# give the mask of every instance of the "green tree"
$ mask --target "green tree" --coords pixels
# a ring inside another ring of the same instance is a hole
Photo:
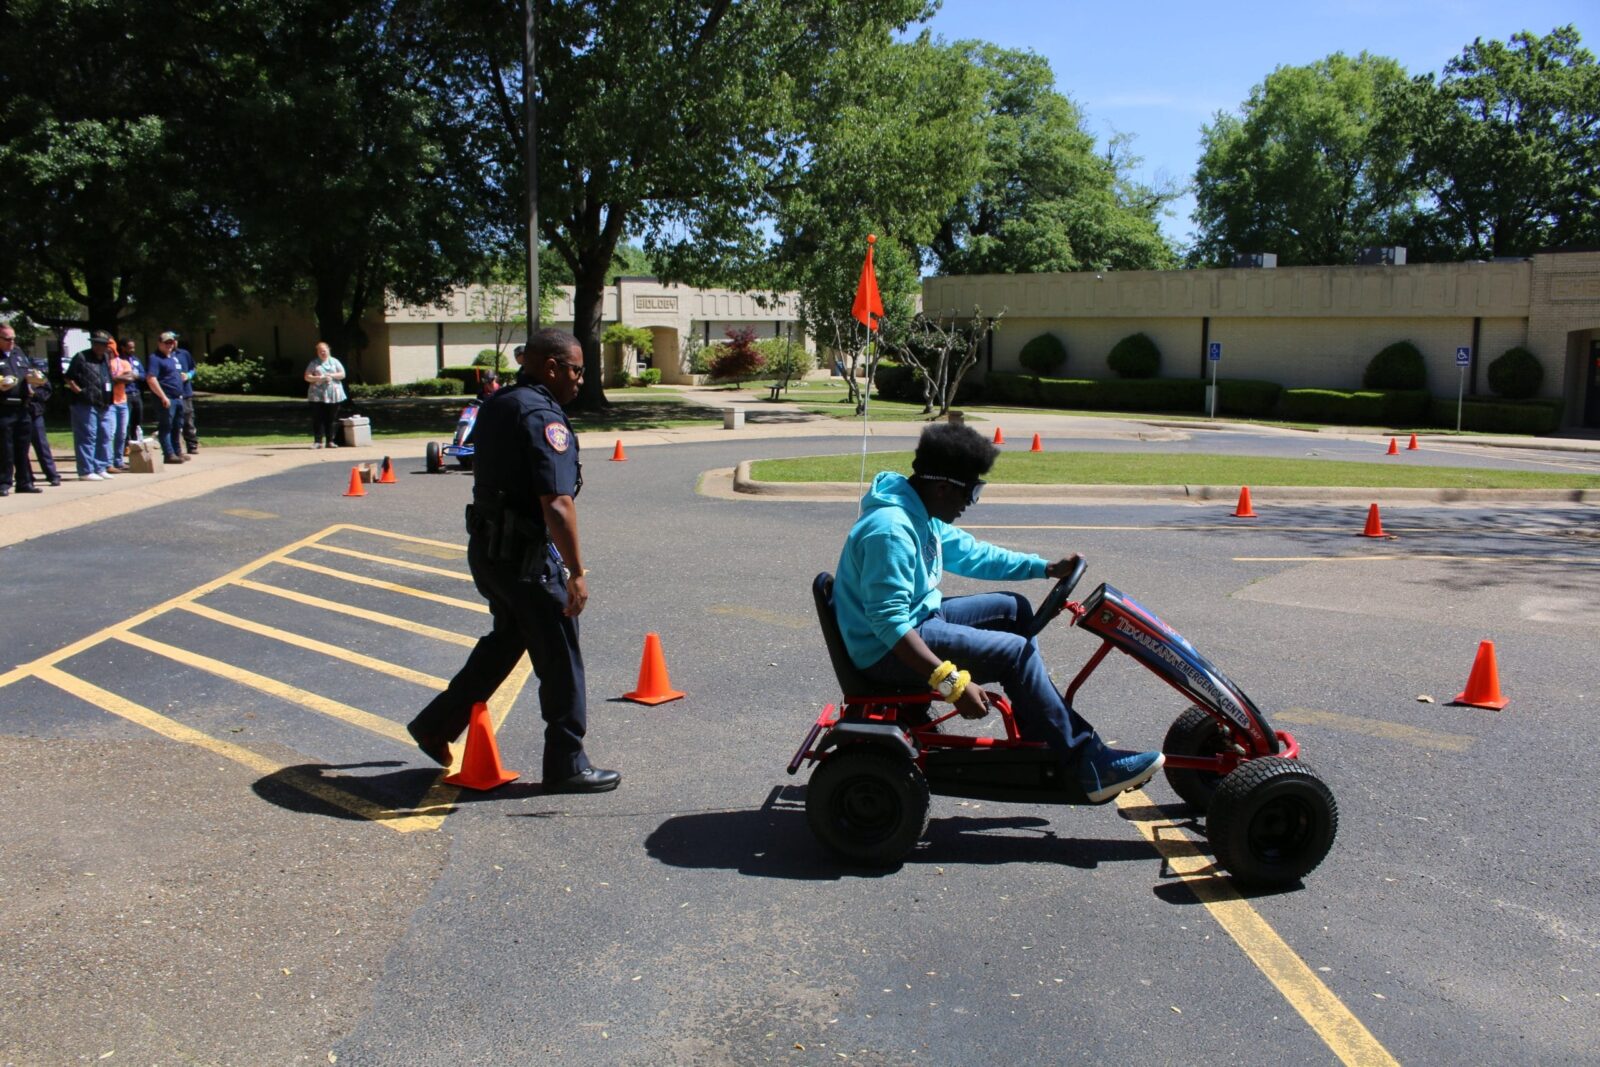
[[[944,216],[931,244],[931,256],[942,274],[1015,273],[1093,269],[1150,269],[1175,266],[1175,253],[1159,232],[1159,216],[1180,190],[1168,182],[1157,188],[1137,184],[1129,175],[1139,161],[1129,153],[1127,136],[1114,137],[1104,153],[1097,152],[1094,139],[1083,127],[1083,113],[1068,97],[1056,91],[1048,61],[1032,52],[1008,50],[986,42],[966,40],[951,47],[978,75],[982,95],[975,118],[981,137],[976,176]]]
[[[758,224],[802,159],[801,107],[834,54],[927,14],[926,0],[744,0],[688,5],[662,0],[537,0],[540,231],[573,274],[576,332],[590,368],[578,404],[603,404],[599,336],[602,294],[624,235],[638,235],[664,275],[691,282],[726,277],[731,265],[750,263],[764,244]],[[461,107],[461,133],[485,158],[480,174],[505,223],[521,214],[524,144],[521,72],[524,0],[436,0],[442,28],[428,73]]]
[[[226,178],[241,240],[249,248],[261,294],[309,294],[321,336],[340,357],[359,363],[364,315],[390,297],[405,303],[431,303],[481,270],[486,250],[482,205],[469,195],[475,186],[462,180],[446,103],[412,74],[423,45],[438,26],[405,0],[259,0],[229,28],[238,57],[221,73],[226,90],[212,148],[226,164]]]
[[[186,16],[161,0],[132,0],[115,6],[95,0],[15,0],[0,7],[0,39],[8,42],[8,59],[0,65],[0,171],[5,177],[0,209],[0,297],[41,325],[114,330],[136,315],[148,321],[210,306],[239,276],[227,215],[207,197],[205,169],[188,158],[211,99],[200,72],[217,62],[208,37],[236,5],[223,1]]]
[[[1407,174],[1407,146],[1401,125],[1387,104],[1406,83],[1406,74],[1396,61],[1363,52],[1353,59],[1339,52],[1307,66],[1278,68],[1252,90],[1239,115],[1220,113],[1202,131],[1202,153],[1195,179],[1197,239],[1191,258],[1204,265],[1226,265],[1235,252],[1275,252],[1283,265],[1351,263],[1363,247],[1390,243],[1411,225],[1417,197],[1413,180]]]
[[[1429,215],[1433,237],[1447,250],[1463,258],[1525,255],[1554,244],[1594,244],[1600,235],[1600,67],[1570,24],[1541,37],[1524,32],[1513,35],[1509,43],[1477,39],[1447,64],[1437,82],[1431,75],[1416,79],[1398,98],[1415,146],[1412,172],[1433,201]]]

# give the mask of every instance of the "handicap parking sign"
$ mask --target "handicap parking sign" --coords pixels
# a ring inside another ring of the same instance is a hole
[[[1458,367],[1465,367],[1470,365],[1471,355],[1471,351],[1470,347],[1464,346],[1456,347],[1455,354],[1455,362]]]
[[[1208,360],[1213,362],[1220,361],[1222,354],[1222,344],[1219,342],[1211,342],[1208,347]]]

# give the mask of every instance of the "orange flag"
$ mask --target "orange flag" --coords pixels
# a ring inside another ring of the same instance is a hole
[[[852,316],[873,331],[878,329],[878,319],[883,318],[884,310],[876,280],[873,259],[873,246],[877,237],[869,234],[867,238],[868,247],[852,309]]]

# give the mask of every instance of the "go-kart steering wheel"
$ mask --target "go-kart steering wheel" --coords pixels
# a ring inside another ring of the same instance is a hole
[[[1080,556],[1077,563],[1068,575],[1058,580],[1056,584],[1046,596],[1035,611],[1029,636],[1037,636],[1047,624],[1059,614],[1066,604],[1076,584],[1080,581],[1087,569],[1087,560]]]

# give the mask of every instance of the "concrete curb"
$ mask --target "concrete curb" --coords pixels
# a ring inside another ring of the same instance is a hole
[[[1251,486],[1252,501],[1337,504],[1360,503],[1432,504],[1449,503],[1600,504],[1600,490],[1387,488],[1351,487]],[[991,484],[984,489],[984,501],[1014,503],[1057,503],[1112,500],[1153,502],[1236,503],[1241,489],[1239,485],[1037,485]],[[756,481],[749,475],[754,460],[741,462],[733,472],[733,492],[773,499],[816,500],[854,499],[862,492],[856,483],[785,483]]]

